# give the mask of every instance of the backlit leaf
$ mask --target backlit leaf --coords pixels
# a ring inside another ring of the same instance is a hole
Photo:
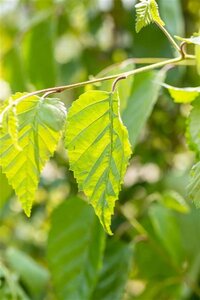
[[[160,17],[159,12],[158,6],[155,0],[140,0],[140,3],[139,3],[135,5],[137,18],[136,23],[136,32],[138,32],[144,27],[148,25],[153,22],[157,22],[160,26],[164,26],[165,25],[163,21],[162,21]]]
[[[85,193],[88,198],[106,231],[110,234],[112,234],[110,227],[111,221],[111,216],[113,213],[115,202],[118,196],[131,152],[127,131],[121,121],[119,113],[119,100],[117,95],[103,91],[90,91],[81,95],[79,99],[73,103],[68,115],[66,137],[66,147],[69,152],[69,156],[70,166],[74,173],[80,189]]]
[[[13,144],[13,140],[9,134],[5,132],[0,132],[0,165],[2,166],[2,170],[6,175],[10,184],[13,188],[22,204],[24,210],[27,215],[30,216],[31,209],[35,194],[38,185],[40,173],[46,162],[53,154],[60,138],[65,118],[65,109],[62,103],[55,99],[43,99],[36,96],[32,96],[27,98],[20,102],[16,106],[18,122],[19,122],[18,140],[18,144],[21,149],[17,149]],[[20,98],[23,94],[19,93],[13,96],[13,100]]]
[[[164,87],[167,88],[171,96],[174,100],[174,102],[179,103],[189,103],[193,101],[199,96],[200,92],[200,87],[196,87],[180,88],[174,87],[167,84],[163,84]]]
[[[89,300],[94,289],[97,279],[103,257],[105,234],[97,218],[94,213],[93,209],[82,200],[76,197],[74,197],[66,201],[55,210],[52,217],[52,226],[50,232],[48,243],[48,260],[57,297],[55,299],[64,300]]]

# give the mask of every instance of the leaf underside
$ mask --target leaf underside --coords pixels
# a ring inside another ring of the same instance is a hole
[[[119,100],[117,95],[103,91],[88,91],[82,95],[72,106],[68,114],[66,136],[66,147],[69,153],[70,166],[75,175],[80,189],[85,193],[88,198],[107,233],[112,234],[110,227],[111,221],[111,216],[113,213],[115,202],[118,196],[131,152],[127,131],[123,124],[119,115]]]
[[[44,100],[36,96],[32,96],[21,101],[16,107],[16,114],[18,125],[18,138],[17,142],[18,148],[13,141],[13,134],[9,134],[5,129],[0,132],[0,165],[2,168],[2,172],[6,174],[9,182],[15,191],[19,199],[26,214],[30,216],[32,204],[34,199],[39,180],[40,173],[48,159],[53,155],[61,135],[62,128],[65,120],[65,109],[62,103],[57,99],[46,99]],[[14,101],[24,95],[23,94],[18,93],[12,97]]]

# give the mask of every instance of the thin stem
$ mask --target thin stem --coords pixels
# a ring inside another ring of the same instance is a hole
[[[113,82],[112,89],[112,93],[114,93],[116,88],[117,83],[121,80],[125,79],[128,77],[125,75],[121,76],[120,76],[114,80],[116,81]]]
[[[25,95],[19,98],[14,102],[17,106],[20,102],[29,97],[40,94],[42,93],[46,95],[49,93],[51,94],[56,93],[60,93],[67,90],[74,89],[80,87],[82,87],[89,84],[94,84],[100,82],[111,80],[114,80],[120,77],[125,77],[132,76],[136,74],[144,72],[158,68],[160,68],[167,65],[175,64],[175,65],[187,58],[188,59],[194,59],[194,57],[189,55],[185,55],[187,56],[184,58],[182,56],[175,58],[171,59],[163,60],[157,63],[142,67],[126,72],[118,74],[107,76],[100,78],[94,78],[94,79],[78,83],[63,86],[47,88],[47,89],[38,90],[33,92],[28,93]],[[0,115],[0,119],[1,119],[3,114],[4,114],[10,109],[11,105],[8,105],[5,109]]]
[[[161,29],[168,39],[173,46],[178,52],[182,54],[181,48],[179,46],[175,41],[171,35],[166,29],[166,28],[162,26],[157,22],[155,22],[157,26]]]

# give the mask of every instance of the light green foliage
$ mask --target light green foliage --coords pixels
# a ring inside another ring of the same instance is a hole
[[[161,18],[160,18],[158,6],[155,0],[140,0],[140,3],[139,3],[135,5],[137,17],[136,24],[136,31],[137,33],[144,27],[148,25],[152,22],[156,22],[157,23],[161,26],[163,26],[165,25]]]
[[[157,100],[159,95],[160,89],[161,89],[160,84],[164,81],[165,77],[165,71],[156,72],[158,71],[152,71],[138,74],[134,77],[134,81],[130,95],[127,102],[127,105],[122,114],[122,119],[128,130],[129,134],[130,141],[133,147],[135,146],[141,133],[141,132],[145,125],[147,120],[150,115]]]
[[[179,103],[189,103],[193,101],[199,96],[200,92],[200,87],[195,87],[179,88],[172,86],[171,86],[167,84],[163,84],[164,87],[167,88],[171,96],[174,100],[174,102]]]
[[[8,132],[10,136],[15,147],[20,151],[21,149],[18,144],[18,125],[17,111],[15,105],[13,105],[12,104],[13,103],[8,103],[10,104],[12,105],[7,114],[7,120]]]
[[[52,226],[49,237],[48,246],[48,261],[52,273],[53,281],[56,293],[56,299],[61,300],[88,300],[92,299],[91,295],[95,287],[98,276],[101,266],[103,255],[105,235],[101,226],[91,207],[82,200],[76,197],[67,200],[54,211],[52,218]]]
[[[177,36],[175,36],[175,38],[181,41],[185,42],[189,44],[199,45],[200,47],[200,35],[198,34],[193,35],[192,37],[188,38],[184,38]]]
[[[3,173],[2,175],[2,171],[0,167],[0,209],[1,209],[12,194],[13,192],[11,187],[8,183],[7,179]]]
[[[187,137],[188,143],[192,150],[196,151],[197,156],[199,157],[200,153],[200,124],[199,120],[200,112],[200,98],[199,98],[193,103],[193,108],[191,112],[188,120],[187,133]],[[197,207],[200,207],[200,180],[199,176],[200,172],[200,162],[198,162],[193,168],[191,172],[191,176],[190,183],[188,187],[188,189],[189,197],[193,200]]]
[[[188,193],[189,197],[199,209],[200,207],[200,162],[197,163],[197,164],[193,166],[191,173],[191,177],[190,182],[188,186]]]
[[[171,33],[176,33],[177,35],[184,36],[185,34],[185,27],[184,20],[182,12],[181,1],[179,0],[167,0],[169,1],[163,0],[159,0],[159,7],[162,18],[166,24],[166,29]],[[169,21],[170,19],[170,23]]]
[[[200,112],[200,97],[193,103],[193,107],[190,113],[188,120],[187,132],[186,134],[188,143],[192,150],[195,150],[198,155],[200,154],[200,124],[199,120]]]
[[[162,197],[161,199],[161,203],[166,207],[174,210],[181,213],[188,213],[190,210],[189,206],[185,200],[182,195],[181,195],[177,192],[173,190],[169,190],[169,191],[164,192]]]
[[[104,259],[103,266],[100,273],[97,285],[93,294],[92,299],[99,300],[121,300],[123,296],[123,292],[125,287],[131,266],[132,261],[133,251],[132,247],[120,241],[107,239],[107,242]]]
[[[48,271],[37,263],[30,257],[28,256],[24,253],[18,250],[13,248],[8,248],[6,254],[7,262],[10,268],[18,274],[19,274],[20,278],[20,279],[26,287],[26,289],[30,292],[32,296],[37,298],[37,296],[43,292],[47,286],[48,281],[49,279],[49,275]]]
[[[18,134],[18,144],[20,148],[16,148],[10,135],[3,130],[0,134],[0,147],[1,151],[0,156],[0,164],[9,181],[22,204],[24,210],[27,215],[30,216],[31,209],[35,194],[38,185],[40,173],[46,162],[53,154],[60,138],[65,119],[65,109],[62,103],[57,99],[44,99],[34,96],[25,99],[17,104],[16,108],[19,127]],[[12,97],[15,100],[19,99],[23,94],[18,93]]]
[[[111,216],[113,213],[115,202],[118,196],[131,152],[127,131],[121,121],[119,113],[119,100],[117,94],[114,94],[102,91],[90,91],[81,95],[79,99],[73,104],[69,112],[67,121],[66,140],[66,147],[69,153],[70,166],[74,173],[78,183],[80,190],[84,191],[106,231],[110,234],[112,234],[110,227],[111,221]]]

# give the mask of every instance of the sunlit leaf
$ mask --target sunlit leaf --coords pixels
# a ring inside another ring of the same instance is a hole
[[[16,106],[18,122],[19,122],[18,144],[21,149],[16,148],[10,135],[6,132],[0,132],[0,163],[3,173],[5,173],[16,194],[21,202],[24,210],[27,215],[30,216],[31,209],[35,194],[38,185],[40,173],[46,162],[53,154],[60,138],[65,119],[65,109],[62,103],[57,99],[43,99],[36,96],[32,96],[27,98],[20,102]],[[13,100],[20,98],[23,94],[19,93],[13,96]]]
[[[163,21],[162,21],[160,17],[159,12],[158,6],[155,0],[140,0],[140,3],[139,3],[135,5],[136,11],[136,32],[138,32],[144,27],[148,25],[152,22],[157,22],[160,26],[164,26],[165,25]]]
[[[167,88],[171,96],[174,100],[174,102],[179,103],[189,103],[193,101],[199,96],[200,92],[200,87],[195,87],[179,88],[172,86],[171,86],[167,84],[163,84],[164,87]]]
[[[48,261],[52,273],[53,281],[56,293],[56,299],[63,300],[70,300],[74,299],[79,300],[89,300],[94,289],[101,266],[103,255],[105,235],[101,226],[91,207],[79,198],[75,197],[66,201],[55,210],[52,217],[52,223],[48,243]]]
[[[66,147],[69,152],[69,156],[70,166],[74,173],[79,185],[79,189],[84,191],[106,231],[111,235],[110,223],[111,225],[111,216],[113,213],[115,202],[118,196],[131,152],[127,131],[121,121],[119,114],[119,100],[116,94],[100,91],[90,91],[81,95],[79,99],[73,103],[68,115],[66,135]]]

